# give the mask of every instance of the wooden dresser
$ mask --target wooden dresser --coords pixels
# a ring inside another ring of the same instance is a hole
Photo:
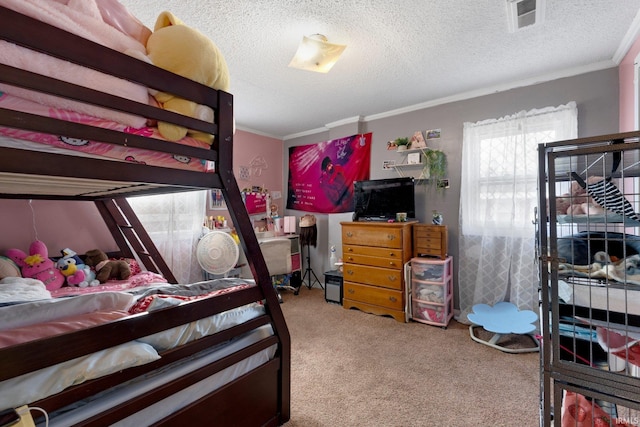
[[[416,222],[392,223],[366,222],[342,222],[343,276],[343,308],[356,308],[369,313],[380,315],[389,315],[401,322],[407,321],[407,299],[405,289],[404,264],[412,258],[412,227]]]
[[[447,226],[443,225],[419,224],[414,224],[413,229],[413,257],[428,256],[438,257],[443,260],[447,257],[448,249],[448,237]]]

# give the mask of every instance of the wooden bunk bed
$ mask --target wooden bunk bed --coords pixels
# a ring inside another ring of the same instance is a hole
[[[147,270],[160,273],[170,282],[176,281],[127,203],[126,196],[221,188],[255,280],[255,285],[182,303],[172,307],[128,316],[84,329],[0,348],[0,390],[12,381],[39,370],[139,340],[142,338],[256,303],[263,307],[263,312],[247,321],[167,350],[158,351],[159,359],[78,384],[57,393],[26,404],[42,408],[52,416],[50,425],[64,425],[68,422],[57,421],[56,414],[75,405],[80,408],[107,395],[118,395],[118,390],[134,390],[138,381],[182,367],[186,370],[179,377],[150,385],[114,403],[108,403],[75,421],[72,425],[282,425],[290,418],[290,339],[287,327],[232,169],[233,135],[233,97],[228,93],[214,90],[118,52],[0,6],[0,39],[148,87],[172,93],[214,109],[215,124],[189,118],[148,105],[0,64],[0,82],[147,118],[173,123],[214,135],[214,143],[206,148],[193,147],[116,130],[91,126],[0,107],[0,127],[95,141],[115,146],[128,147],[215,164],[215,171],[186,170],[98,158],[10,147],[0,138],[0,198],[94,201],[112,233],[123,257],[138,257]],[[269,350],[266,360],[217,385],[208,386],[206,379],[229,373],[246,359]],[[147,417],[176,396],[185,401],[157,419]],[[189,365],[215,350],[223,350],[220,356],[189,370]],[[258,330],[269,330],[248,345],[238,344],[242,338]],[[188,397],[197,384],[205,388],[197,397]],[[227,342],[237,346],[225,353]],[[33,412],[39,426],[44,420]],[[6,409],[0,398],[0,410]]]

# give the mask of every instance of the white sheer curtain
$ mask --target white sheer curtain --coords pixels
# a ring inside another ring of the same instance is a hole
[[[520,112],[511,116],[472,123],[464,123],[463,139],[460,208],[459,267],[459,300],[460,310],[459,321],[468,323],[467,314],[471,312],[474,304],[483,303],[491,305],[501,301],[512,302],[521,309],[537,310],[538,300],[538,287],[535,260],[535,242],[534,209],[537,205],[538,154],[536,146],[540,143],[577,138],[577,109],[574,101],[562,106]]]
[[[202,234],[202,228],[206,210],[207,191],[201,191],[128,198],[129,202],[179,283],[190,283],[201,281],[203,276],[195,255],[195,249],[198,241]]]

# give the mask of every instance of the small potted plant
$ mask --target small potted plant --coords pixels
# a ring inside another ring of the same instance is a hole
[[[397,151],[404,151],[409,148],[410,144],[410,142],[409,138],[405,137],[400,137],[395,140],[395,143],[397,147]]]

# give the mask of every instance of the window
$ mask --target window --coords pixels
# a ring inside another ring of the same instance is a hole
[[[537,144],[573,138],[577,137],[577,112],[575,103],[571,103],[566,106],[521,112],[511,116],[474,123],[465,123],[462,170],[461,201],[463,233],[476,235],[489,234],[501,236],[512,235],[531,236],[533,232],[532,222],[537,201],[538,156]]]

